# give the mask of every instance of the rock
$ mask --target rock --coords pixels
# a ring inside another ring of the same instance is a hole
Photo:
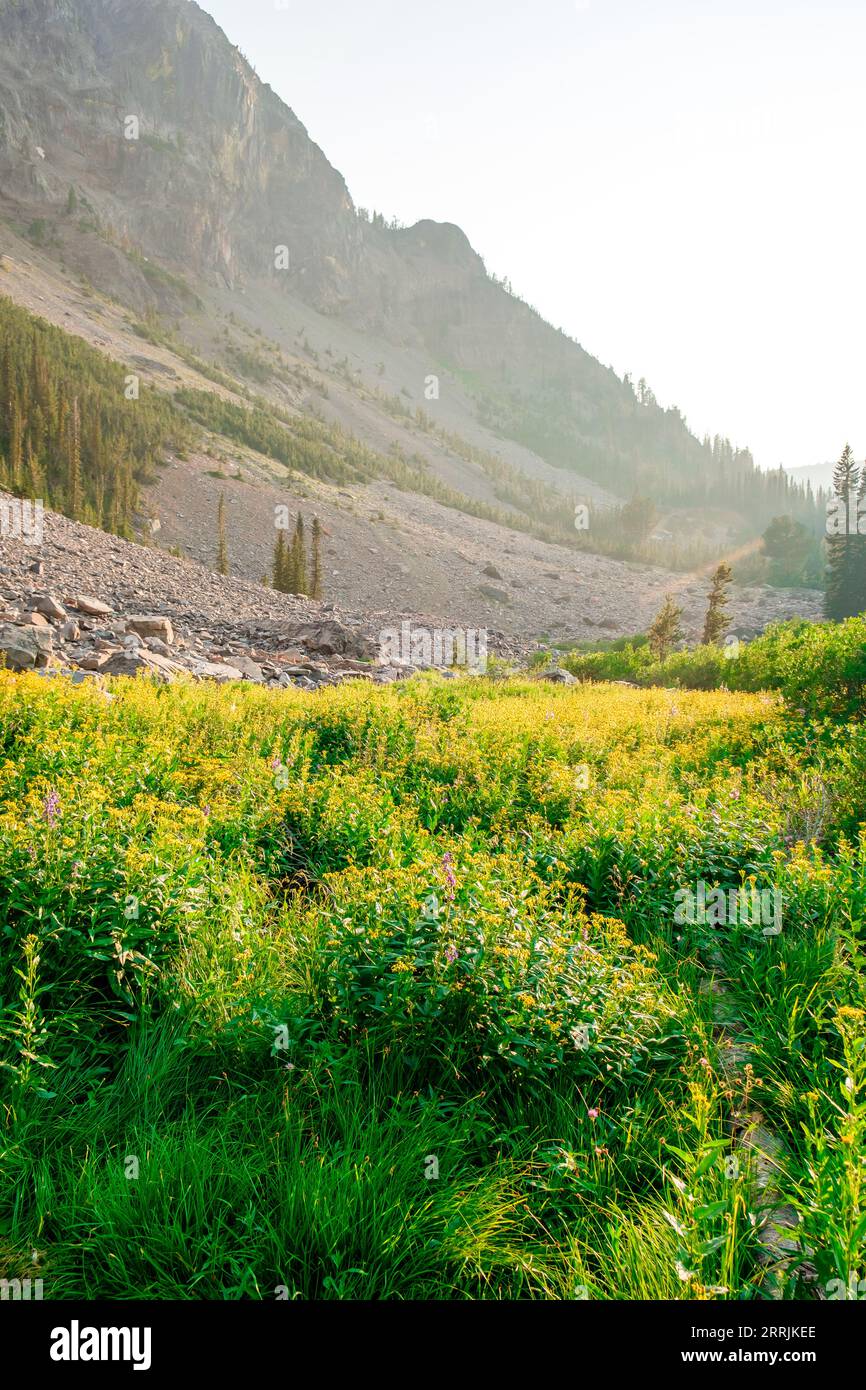
[[[31,595],[30,601],[34,603],[35,610],[47,617],[63,621],[67,616],[65,608],[50,594]]]
[[[316,674],[322,669],[310,663],[299,663],[297,664],[291,664],[284,667],[284,673],[292,677],[305,677]]]
[[[110,616],[113,610],[106,604],[90,596],[84,595],[78,595],[70,602],[78,611],[91,616]]]
[[[159,637],[153,636],[143,638],[143,644],[150,650],[164,656],[170,656],[170,649],[166,643]]]
[[[51,630],[47,627],[7,624],[0,624],[0,652],[5,658],[6,668],[13,670],[22,670],[47,667],[52,659],[53,641]]]
[[[24,622],[35,627],[48,628],[50,627],[48,620],[41,612],[35,611],[31,611],[24,616]]]
[[[118,654],[116,651],[106,651],[102,652],[93,652],[85,653],[77,658],[77,664],[82,670],[89,671],[99,671],[103,670],[112,657]]]
[[[225,663],[219,663],[196,660],[189,665],[193,675],[200,679],[213,679],[220,683],[242,679],[242,673],[238,668]],[[158,658],[164,663],[166,658]],[[168,663],[172,666],[177,663]]]
[[[249,658],[243,655],[238,655],[233,658],[233,665],[246,678],[256,682],[260,682],[264,680],[262,668],[256,663]]]
[[[299,643],[309,651],[325,656],[340,654],[353,656],[359,658],[372,658],[377,650],[376,642],[359,628],[352,627],[335,617],[330,617],[323,622],[302,624],[290,634],[290,640],[295,643]]]
[[[168,617],[157,615],[134,615],[127,619],[127,630],[137,633],[142,637],[156,637],[169,646],[174,643],[174,634],[171,621]]]
[[[511,601],[506,591],[487,585],[480,585],[479,592],[483,596],[498,603],[507,604]]]
[[[34,561],[29,567],[29,573],[33,574],[40,577],[44,574],[44,563],[41,561]]]
[[[185,668],[178,663],[144,649],[141,648],[114,653],[100,669],[105,675],[134,676],[139,674],[154,675],[165,681],[185,672]]]
[[[485,576],[502,581],[503,577],[499,571],[492,563],[488,563],[483,568],[482,572]]]
[[[572,674],[560,668],[556,668],[542,672],[539,678],[545,681],[567,685],[573,685],[577,684],[577,678]]]

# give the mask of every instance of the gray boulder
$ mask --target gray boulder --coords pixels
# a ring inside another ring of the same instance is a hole
[[[330,617],[322,621],[303,623],[288,634],[290,641],[295,645],[302,645],[306,650],[323,656],[346,655],[361,659],[371,659],[377,654],[377,643],[360,628],[350,626],[338,618]]]
[[[120,676],[153,675],[164,681],[169,681],[175,676],[183,674],[185,668],[178,663],[140,647],[128,650],[120,651],[111,656],[107,662],[99,668],[103,674]]]
[[[0,654],[4,659],[5,666],[9,669],[18,671],[36,668],[47,668],[52,658],[53,642],[51,629],[47,627],[0,623]]]
[[[35,610],[47,617],[61,621],[67,618],[66,610],[51,593],[30,596]]]
[[[174,643],[174,634],[171,620],[167,617],[159,615],[133,615],[126,620],[127,630],[136,633],[145,638],[156,637],[169,646]]]

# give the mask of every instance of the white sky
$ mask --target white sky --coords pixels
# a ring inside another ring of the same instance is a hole
[[[760,466],[809,464],[837,457],[848,438],[859,457],[866,451],[866,381],[864,377],[866,198],[864,179],[866,4],[861,0],[417,0],[204,0],[203,6],[291,108],[345,179],[356,203],[411,223],[423,217],[459,223],[490,269],[509,277],[515,290],[617,372],[646,377],[662,404],[678,404],[697,433],[719,432],[752,449]]]

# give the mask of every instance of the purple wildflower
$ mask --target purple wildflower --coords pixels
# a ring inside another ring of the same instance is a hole
[[[53,828],[55,824],[60,804],[59,794],[53,788],[49,793],[43,805],[43,817],[49,827]]]
[[[449,965],[454,963],[458,957],[457,948],[450,944],[446,950],[446,960]]]
[[[442,865],[445,877],[447,888],[447,895],[449,900],[453,901],[457,882],[453,867],[453,860],[450,851],[446,851],[443,856],[442,861]]]

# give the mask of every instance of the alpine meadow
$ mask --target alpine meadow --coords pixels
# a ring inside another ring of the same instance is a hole
[[[820,160],[845,123],[822,58],[862,51],[866,22],[854,4],[768,1],[762,18],[705,2],[601,5],[545,0],[537,14],[411,6],[212,3],[214,17],[189,0],[0,0],[0,1318],[31,1369],[65,1375],[67,1362],[116,1362],[154,1373],[248,1373],[303,1332],[307,1346],[336,1343],[346,1305],[388,1304],[389,1332],[431,1303],[569,1304],[569,1338],[614,1348],[622,1370],[694,1360],[811,1362],[827,1376],[866,1284],[866,473],[855,340],[834,291],[854,244],[786,199],[789,150],[803,150],[802,187],[825,207]],[[370,205],[363,207],[282,96],[296,98]],[[795,255],[805,285],[793,335],[777,300]],[[814,76],[815,146],[801,133],[799,92]],[[490,268],[448,208],[524,287]],[[698,427],[661,398],[677,380]],[[734,56],[743,66],[737,92],[714,80]],[[829,278],[813,296],[804,246]],[[373,205],[386,188],[408,220]]]

